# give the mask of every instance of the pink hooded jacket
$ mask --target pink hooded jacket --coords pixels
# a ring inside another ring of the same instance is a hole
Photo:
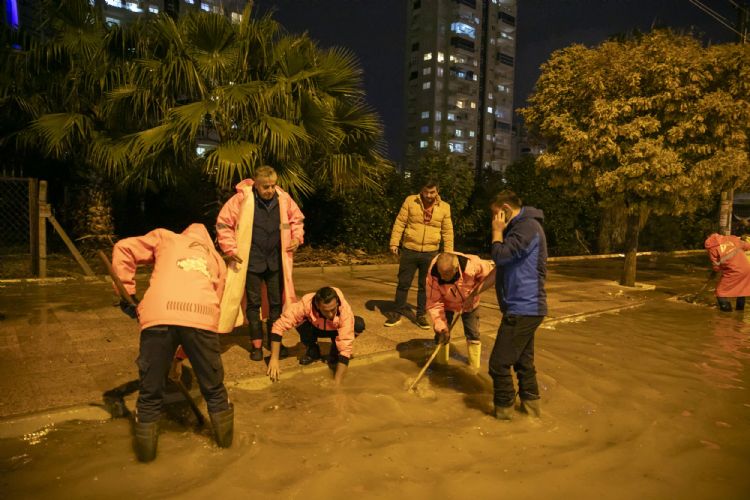
[[[427,301],[426,308],[432,320],[434,330],[438,332],[449,329],[445,311],[462,312],[470,312],[478,307],[480,299],[478,293],[464,308],[463,303],[475,289],[481,286],[488,277],[493,280],[487,286],[491,285],[494,280],[493,264],[489,261],[485,261],[474,255],[470,255],[457,252],[451,252],[459,257],[459,278],[453,283],[441,283],[436,264],[438,257],[434,257],[427,274],[426,286],[427,292]]]
[[[154,264],[148,288],[137,308],[140,327],[144,329],[159,325],[175,325],[193,327],[216,332],[219,319],[220,303],[226,275],[226,267],[223,260],[215,249],[209,234],[203,224],[192,224],[180,234],[164,229],[156,229],[143,236],[126,238],[117,242],[114,247],[112,257],[113,268],[128,293],[136,294],[135,273],[138,265]]]
[[[296,327],[307,321],[320,330],[329,331],[338,331],[335,338],[336,346],[340,355],[347,358],[351,358],[355,336],[354,329],[354,314],[340,289],[333,287],[339,299],[339,305],[337,313],[333,320],[329,320],[319,314],[313,303],[315,292],[304,295],[300,301],[293,304],[286,308],[279,319],[272,325],[272,333],[282,336],[284,332]]]
[[[226,202],[219,213],[216,226],[218,243],[222,251],[229,255],[238,255],[244,262],[229,266],[221,308],[221,317],[219,323],[219,332],[226,333],[243,324],[245,311],[241,306],[245,292],[245,283],[252,240],[255,200],[252,179],[246,179],[236,185],[237,193]],[[292,275],[293,265],[293,252],[286,251],[292,240],[297,240],[301,245],[304,241],[304,216],[298,206],[288,194],[277,186],[277,190],[280,213],[281,256],[283,277],[282,290],[284,308],[296,301],[296,297]]]
[[[750,261],[743,251],[750,250],[750,244],[735,236],[723,236],[713,232],[706,240],[704,245],[710,258],[714,271],[721,271],[721,277],[715,292],[717,297],[737,297],[750,296]]]

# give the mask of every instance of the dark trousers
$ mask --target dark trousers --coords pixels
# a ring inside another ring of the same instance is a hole
[[[411,250],[406,248],[402,248],[400,254],[398,277],[398,282],[395,299],[396,312],[403,313],[406,307],[408,293],[416,271],[418,270],[417,316],[424,316],[426,309],[426,278],[430,263],[437,254],[437,252],[420,252]]]
[[[267,319],[268,328],[267,331],[270,332],[272,324],[280,317],[282,308],[281,275],[281,268],[275,271],[267,270],[261,273],[247,272],[246,287],[247,303],[246,312],[249,324],[250,336],[251,340],[259,340],[263,338],[262,325],[260,314],[261,304],[261,284],[265,282],[266,286],[269,304],[269,315]]]
[[[302,343],[308,347],[309,347],[317,343],[317,338],[327,338],[334,339],[338,334],[338,330],[322,330],[312,325],[309,321],[305,321],[299,326],[297,328]],[[363,318],[359,316],[354,316],[354,325],[355,337],[357,336],[365,330],[365,322]]]
[[[489,361],[489,373],[493,380],[494,390],[494,406],[505,407],[513,405],[515,400],[515,392],[511,372],[512,366],[518,380],[519,396],[525,400],[534,400],[540,398],[534,363],[534,333],[543,320],[543,316],[528,316],[504,315],[501,322],[496,340]]]
[[[220,354],[220,342],[217,334],[209,331],[188,327],[166,325],[149,328],[142,331],[140,337],[140,351],[137,363],[139,370],[140,383],[137,404],[137,413],[139,422],[152,422],[158,420],[162,411],[163,395],[168,373],[177,347],[181,345],[188,356],[209,412],[214,413],[229,409],[227,392],[223,382],[224,372]]]
[[[461,318],[464,328],[464,333],[467,340],[479,340],[479,307],[478,307],[472,311],[461,313]],[[453,319],[455,312],[446,310],[445,314],[449,326]]]

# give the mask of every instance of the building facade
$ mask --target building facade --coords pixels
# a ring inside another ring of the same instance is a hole
[[[512,136],[516,19],[516,0],[409,0],[407,4],[406,117],[407,162],[406,169],[414,168],[414,161],[429,148],[464,156],[475,169],[503,170],[512,160]]]
[[[102,10],[103,17],[108,24],[120,24],[130,21],[143,14],[156,14],[164,12],[176,17],[194,11],[200,11],[223,13],[231,18],[234,22],[239,22],[247,0],[88,0],[91,5],[99,5]],[[44,6],[40,0],[2,0],[4,7],[4,19],[5,23],[14,27],[23,27],[33,29],[41,24],[45,17]]]
[[[201,10],[207,12],[222,13],[228,16],[235,22],[239,22],[246,0],[112,0],[90,0],[93,4],[97,2],[102,6],[105,22],[116,24],[127,22],[136,16],[148,13],[152,14],[167,13],[174,17]]]

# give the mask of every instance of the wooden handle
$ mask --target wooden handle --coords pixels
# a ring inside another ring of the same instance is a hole
[[[98,254],[105,266],[122,300],[124,300],[132,305],[137,305],[125,288],[122,282],[115,272],[107,256],[103,251],[99,250]]]
[[[429,359],[419,373],[417,377],[411,385],[409,386],[408,391],[411,391],[417,384],[421,379],[426,371],[433,361],[442,345],[443,344],[438,344],[435,348]],[[457,322],[458,318],[460,317],[460,313],[455,313],[453,318],[449,327],[448,333],[450,333]]]

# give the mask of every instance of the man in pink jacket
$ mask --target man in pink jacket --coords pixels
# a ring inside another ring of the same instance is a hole
[[[255,361],[263,360],[261,308],[264,290],[268,306],[267,319],[267,330],[280,315],[283,308],[296,301],[292,273],[294,252],[304,241],[303,215],[298,206],[286,192],[276,185],[277,175],[273,168],[265,166],[257,168],[253,179],[246,179],[236,186],[237,193],[225,203],[218,216],[216,227],[219,246],[228,257],[229,267],[226,288],[222,302],[222,316],[219,323],[219,332],[230,332],[234,327],[242,324],[241,302],[244,294],[246,298],[246,313],[252,344],[250,358]],[[286,349],[281,345],[281,356],[286,357]]]
[[[128,293],[135,299],[136,290],[135,275],[138,265],[154,265],[149,286],[137,308],[121,303],[124,313],[138,319],[141,330],[138,363],[140,381],[136,410],[134,449],[139,460],[145,462],[155,459],[158,436],[158,421],[161,415],[165,382],[177,347],[181,345],[189,358],[208,408],[217,444],[221,447],[230,447],[233,436],[233,407],[229,402],[223,379],[224,374],[217,331],[220,304],[226,272],[225,264],[215,249],[206,228],[200,224],[191,224],[181,235],[165,229],[156,229],[143,236],[126,238],[117,242],[113,250],[112,261],[113,268]]]
[[[721,271],[721,276],[715,292],[720,310],[726,312],[732,312],[732,306],[728,298],[736,297],[736,310],[743,310],[745,305],[745,297],[750,295],[750,261],[744,252],[750,250],[750,243],[742,240],[736,236],[723,236],[713,232],[706,240],[704,245],[709,255],[714,271]]]
[[[352,356],[354,339],[365,329],[364,319],[355,315],[340,289],[326,286],[313,293],[305,294],[300,301],[285,309],[280,318],[273,324],[271,336],[271,356],[267,372],[272,381],[277,381],[280,372],[279,365],[279,352],[283,333],[295,327],[307,349],[299,364],[306,365],[320,359],[321,355],[317,340],[322,337],[334,339],[328,357],[328,364],[335,369],[335,382],[340,385]]]
[[[467,344],[468,360],[470,366],[475,369],[480,369],[481,345],[479,337],[479,293],[493,284],[495,275],[492,263],[481,259],[474,255],[469,255],[456,252],[444,252],[434,258],[428,271],[426,284],[427,294],[427,311],[431,317],[436,341],[442,346],[436,358],[437,362],[447,363],[449,355],[450,325],[455,314],[460,312]]]

